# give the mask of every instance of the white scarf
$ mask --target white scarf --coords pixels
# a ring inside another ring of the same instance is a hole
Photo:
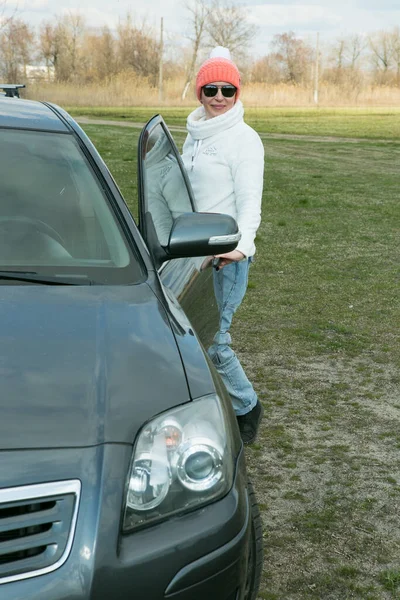
[[[243,120],[244,114],[244,110],[242,102],[239,99],[232,108],[225,113],[209,119],[206,119],[205,110],[203,106],[200,106],[191,113],[187,119],[187,130],[194,140],[203,140],[209,137],[232,127]]]

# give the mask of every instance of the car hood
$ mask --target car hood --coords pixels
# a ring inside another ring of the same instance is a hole
[[[99,286],[38,286],[34,285],[0,286],[0,410],[0,449],[45,448],[87,446],[107,442],[132,443],[139,428],[153,416],[171,407],[189,401],[189,393],[179,353],[165,310],[147,284],[130,286],[105,287]]]

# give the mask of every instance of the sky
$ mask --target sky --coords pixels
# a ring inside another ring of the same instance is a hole
[[[309,43],[316,41],[318,31],[321,45],[330,43],[342,36],[353,34],[367,34],[382,29],[389,30],[396,26],[400,26],[400,0],[279,0],[243,0],[237,4],[246,5],[246,12],[249,21],[257,25],[258,31],[251,48],[250,55],[256,58],[263,56],[271,50],[270,45],[273,35],[291,31]],[[16,5],[20,18],[35,27],[45,20],[50,20],[64,12],[78,13],[85,17],[87,26],[101,27],[107,24],[112,30],[129,12],[138,22],[144,19],[153,27],[159,29],[161,16],[164,19],[165,40],[178,46],[187,44],[185,33],[189,32],[188,20],[189,14],[184,5],[184,0],[64,0],[61,6],[58,0],[0,0],[0,7],[6,1],[6,14]]]

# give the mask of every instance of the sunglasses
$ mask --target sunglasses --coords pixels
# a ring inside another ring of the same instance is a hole
[[[212,97],[216,96],[219,90],[221,90],[222,95],[227,98],[232,98],[236,94],[237,90],[236,86],[230,85],[224,85],[220,86],[209,84],[202,87],[203,92],[206,97]]]

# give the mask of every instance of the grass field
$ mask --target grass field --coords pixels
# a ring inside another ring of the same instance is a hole
[[[278,108],[248,108],[245,113],[247,122],[263,135],[271,133],[326,136],[355,137],[370,139],[400,139],[400,108],[339,109],[325,108],[284,109]],[[169,108],[140,108],[136,107],[120,108],[94,107],[87,108],[77,107],[67,107],[68,111],[75,116],[86,116],[131,122],[144,123],[155,114],[161,113],[169,126],[185,126],[187,114],[191,110],[187,107]]]
[[[258,494],[264,525],[265,561],[260,600],[345,600],[349,599],[376,600],[400,599],[400,300],[400,111],[389,113],[328,112],[317,115],[298,111],[288,114],[281,111],[257,121],[260,132],[326,135],[368,138],[360,141],[264,138],[266,159],[263,218],[257,239],[257,256],[251,271],[248,294],[237,315],[232,332],[234,344],[266,408],[258,443],[246,450],[248,467]],[[136,148],[139,130],[117,127],[86,125],[85,130],[94,141],[114,175],[134,213],[136,209]],[[166,114],[167,123],[184,124],[183,115]],[[147,110],[127,116],[134,121],[146,121]],[[179,146],[183,142],[184,132],[173,133]]]

